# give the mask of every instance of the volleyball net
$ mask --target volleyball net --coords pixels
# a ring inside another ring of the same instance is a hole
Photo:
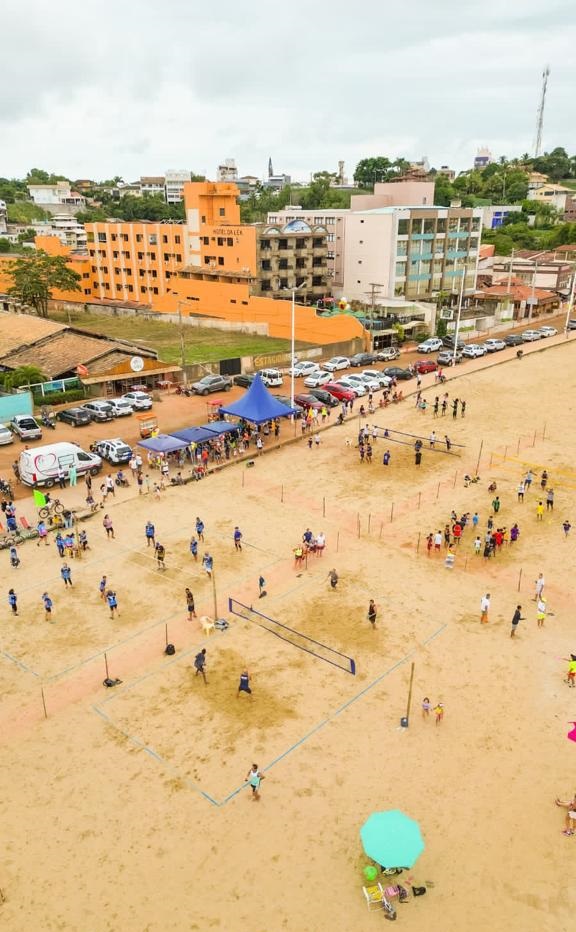
[[[266,615],[247,606],[235,599],[229,597],[228,604],[230,613],[234,614],[248,621],[255,623],[277,637],[294,646],[354,676],[356,672],[356,665],[354,659]]]

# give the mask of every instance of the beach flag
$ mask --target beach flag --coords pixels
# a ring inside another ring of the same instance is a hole
[[[44,494],[37,490],[33,490],[33,497],[34,503],[36,507],[42,507],[46,505],[46,499]]]

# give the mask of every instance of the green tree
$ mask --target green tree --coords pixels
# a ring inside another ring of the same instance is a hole
[[[48,317],[48,303],[55,289],[70,291],[80,291],[81,276],[69,267],[64,256],[52,256],[39,249],[25,258],[16,259],[9,264],[8,271],[13,283],[7,292],[18,299],[22,304],[33,308],[40,317]]]
[[[0,237],[0,253],[9,253],[11,249],[11,244],[9,240],[4,237]]]
[[[362,159],[358,164],[354,172],[354,180],[360,187],[368,189],[373,189],[375,183],[380,182],[387,181],[392,169],[392,162],[387,157],[380,156],[376,157]]]
[[[9,389],[13,389],[40,383],[46,381],[46,377],[39,367],[27,365],[29,366],[23,366],[13,371],[6,374],[4,380],[4,386]]]

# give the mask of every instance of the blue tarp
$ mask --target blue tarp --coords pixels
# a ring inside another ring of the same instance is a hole
[[[212,432],[215,435],[221,435],[238,429],[238,425],[224,420],[213,422],[202,426],[202,429]]]
[[[278,401],[268,390],[262,381],[260,373],[258,373],[250,387],[240,399],[227,406],[222,405],[219,411],[259,424],[278,417],[290,416],[295,410]]]
[[[172,432],[171,436],[183,441],[188,444],[193,443],[201,443],[215,438],[215,432],[210,430],[209,427],[192,427],[178,431]]]
[[[156,437],[139,441],[138,445],[146,449],[156,453],[169,453],[185,447],[187,442],[170,435],[163,434],[159,434]]]

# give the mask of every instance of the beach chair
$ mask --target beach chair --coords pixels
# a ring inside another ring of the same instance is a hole
[[[203,615],[199,619],[204,635],[210,635],[213,631],[215,627],[214,621],[208,616]]]
[[[382,909],[382,899],[384,895],[384,889],[381,883],[377,883],[367,887],[363,886],[362,890],[367,904],[368,910],[371,911],[377,909]]]
[[[19,521],[23,529],[28,530],[32,530],[31,526],[27,520],[25,516],[20,516]]]

